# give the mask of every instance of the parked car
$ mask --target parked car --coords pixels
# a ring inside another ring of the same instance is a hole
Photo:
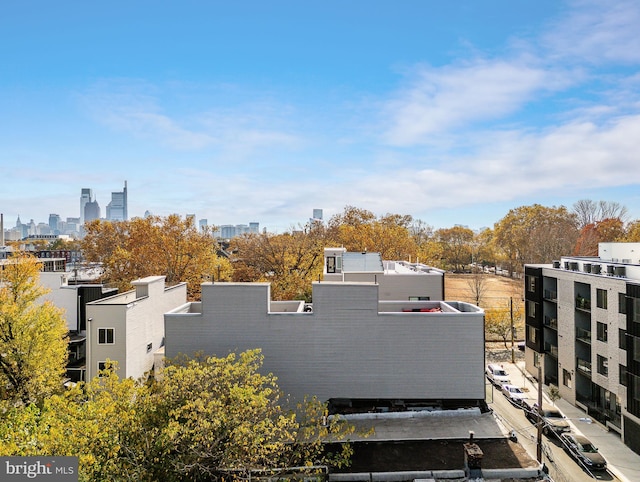
[[[564,449],[577,461],[590,469],[606,469],[606,462],[603,456],[599,453],[597,448],[585,437],[580,435],[569,433],[563,433],[560,438],[563,443]]]
[[[497,386],[501,386],[504,384],[510,384],[509,374],[503,369],[503,367],[497,364],[489,364],[486,368],[486,375],[488,379],[492,383]]]
[[[508,384],[503,384],[501,390],[503,394],[513,403],[520,406],[523,404],[523,400],[527,398],[527,395],[518,387],[514,385]]]
[[[570,427],[568,422],[562,413],[555,407],[544,404],[540,410],[538,404],[534,403],[531,407],[525,406],[525,416],[533,423],[538,423],[538,413],[541,413],[543,426],[542,427],[543,434],[548,435],[552,434],[558,436],[566,432],[570,432]]]

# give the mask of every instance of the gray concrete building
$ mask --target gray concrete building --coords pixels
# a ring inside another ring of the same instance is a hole
[[[463,302],[438,300],[441,285],[439,280],[433,293],[426,289],[410,290],[396,300],[384,299],[382,281],[326,281],[313,282],[313,304],[302,301],[271,301],[269,283],[206,283],[202,285],[202,301],[184,304],[165,315],[166,357],[171,358],[181,354],[192,355],[197,352],[218,356],[260,347],[265,357],[264,370],[277,375],[280,388],[299,401],[306,395],[314,395],[325,401],[347,400],[351,403],[375,403],[379,401],[475,405],[484,399],[484,312],[476,306]],[[431,277],[426,274],[411,277],[416,283]],[[421,293],[417,298],[407,293]]]

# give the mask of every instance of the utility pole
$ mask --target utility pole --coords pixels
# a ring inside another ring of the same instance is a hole
[[[542,355],[539,356],[538,373],[538,382],[537,411],[537,461],[542,464],[542,434],[543,430],[542,411]]]
[[[514,338],[515,334],[513,311],[513,297],[510,297],[510,311],[511,333],[511,363],[515,365]]]

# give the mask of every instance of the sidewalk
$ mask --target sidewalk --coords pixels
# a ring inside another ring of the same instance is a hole
[[[554,403],[568,419],[573,431],[582,434],[591,440],[608,462],[609,470],[623,482],[635,482],[640,481],[640,456],[634,452],[622,442],[620,436],[594,420],[590,424],[584,420],[590,418],[585,412],[560,398]],[[537,399],[537,385],[531,381],[529,376],[524,376],[524,362],[520,361],[515,364],[509,363],[503,363],[504,368],[512,375],[512,383],[516,385],[526,387],[531,398]],[[546,401],[550,403],[546,395],[546,386],[544,397]]]

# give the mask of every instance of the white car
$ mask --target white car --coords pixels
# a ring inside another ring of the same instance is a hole
[[[504,396],[508,398],[511,402],[517,405],[522,405],[523,401],[527,396],[520,388],[514,385],[508,384],[503,384],[501,390]]]
[[[486,368],[486,378],[490,381],[495,385],[499,387],[504,384],[510,384],[509,374],[504,370],[502,366],[497,364],[489,364]]]

